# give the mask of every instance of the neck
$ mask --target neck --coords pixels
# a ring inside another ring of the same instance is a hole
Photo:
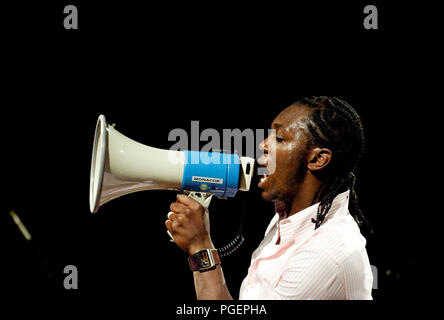
[[[315,197],[318,190],[321,185],[321,181],[319,181],[315,176],[308,174],[303,180],[298,191],[293,198],[285,202],[287,207],[287,211],[290,212],[289,216],[296,214],[301,211],[309,207],[314,203],[317,203],[319,199],[317,199],[313,202],[314,197]]]

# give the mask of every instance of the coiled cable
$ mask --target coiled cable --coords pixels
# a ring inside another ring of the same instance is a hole
[[[217,248],[220,257],[224,257],[229,255],[236,251],[243,243],[245,239],[244,238],[241,234],[238,234],[230,243],[218,249]]]
[[[226,245],[222,247],[217,249],[220,257],[224,257],[229,255],[233,253],[239,249],[241,247],[245,240],[242,233],[243,233],[243,227],[245,218],[246,210],[246,199],[244,198],[242,203],[241,220],[239,228],[239,231],[235,238],[229,243]]]

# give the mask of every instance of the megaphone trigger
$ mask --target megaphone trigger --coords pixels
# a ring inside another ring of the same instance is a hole
[[[167,219],[168,219],[165,224],[166,224],[166,227],[168,222],[171,222],[170,217],[175,213],[171,211],[167,214]],[[168,235],[169,235],[171,239],[170,240],[171,242],[175,242],[174,238],[169,230],[167,228],[167,231],[166,231]]]
[[[175,241],[172,235],[168,229],[167,232],[171,239],[170,238],[170,242],[173,242],[174,244]]]
[[[184,190],[183,193],[184,194],[200,203],[205,209],[208,209],[209,206],[213,195],[212,193],[204,192],[198,192],[188,191]]]

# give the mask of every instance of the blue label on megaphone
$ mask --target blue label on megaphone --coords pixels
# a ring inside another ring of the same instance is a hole
[[[182,185],[182,190],[206,192],[210,192],[217,196],[234,197],[238,191],[240,168],[240,163],[238,155],[232,154],[213,152],[184,151],[185,155],[184,171]]]

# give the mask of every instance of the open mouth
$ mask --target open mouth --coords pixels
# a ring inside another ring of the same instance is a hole
[[[261,173],[263,173],[262,178],[261,177],[259,184],[258,182],[258,187],[262,188],[263,185],[269,177],[270,175],[269,171],[266,165],[266,163],[260,163],[259,161],[258,166],[258,170],[261,170],[260,174]]]

